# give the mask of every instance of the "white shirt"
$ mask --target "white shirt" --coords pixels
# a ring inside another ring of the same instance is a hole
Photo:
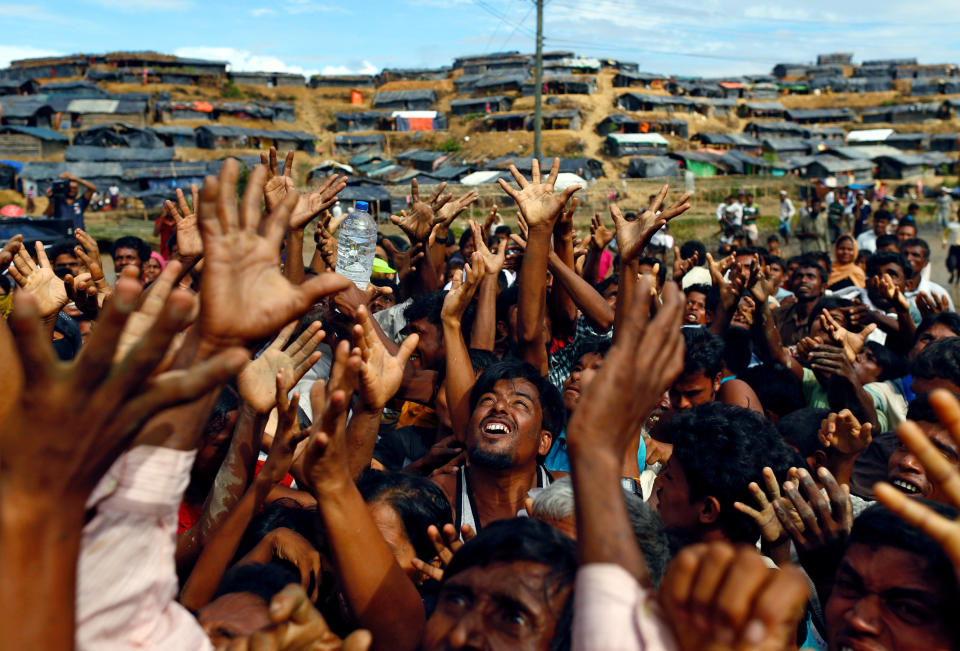
[[[937,298],[942,296],[946,296],[951,311],[954,311],[954,305],[948,291],[940,285],[932,281],[923,278],[921,272],[921,279],[915,291],[909,291],[904,294],[911,303],[915,304],[917,294],[921,292],[925,292]],[[929,262],[924,269],[930,268]]]
[[[796,211],[790,199],[788,198],[783,198],[780,203],[780,209],[779,218],[780,222],[788,222],[795,215]]]
[[[718,205],[716,213],[718,221],[723,221],[724,217],[730,220],[735,225],[742,225],[742,206],[739,202],[735,201],[731,204],[727,204],[724,202]]]
[[[877,236],[873,230],[863,232],[857,237],[856,242],[859,250],[869,253],[875,252]]]

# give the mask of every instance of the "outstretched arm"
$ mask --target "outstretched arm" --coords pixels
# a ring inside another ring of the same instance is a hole
[[[419,645],[425,620],[424,607],[416,588],[396,562],[392,552],[374,522],[350,474],[346,436],[346,412],[350,399],[349,392],[342,389],[328,391],[323,382],[316,382],[311,391],[311,404],[314,410],[313,425],[310,430],[304,464],[309,489],[317,496],[319,514],[323,522],[325,542],[336,570],[345,600],[358,625],[373,632],[375,649],[413,650]],[[356,374],[361,363],[360,356],[351,355],[348,342],[342,342],[336,349],[333,375]],[[351,386],[354,381],[347,377],[343,386]]]
[[[606,300],[595,290],[593,286],[560,259],[555,253],[551,253],[548,261],[550,270],[553,274],[555,280],[562,285],[566,293],[570,296],[577,307],[603,330],[607,330],[613,325],[614,317],[614,311]]]
[[[484,262],[479,253],[474,253],[471,260],[445,297],[442,310],[446,371],[446,385],[447,401],[454,433],[460,441],[465,441],[466,429],[469,418],[469,395],[476,378],[469,356],[469,352],[462,333],[462,317],[484,276]]]

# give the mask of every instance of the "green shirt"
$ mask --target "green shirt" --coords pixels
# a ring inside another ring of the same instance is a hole
[[[830,409],[827,393],[820,383],[811,369],[803,367],[802,388],[808,407]],[[871,396],[877,414],[878,426],[877,433],[887,431],[889,425],[887,415],[887,406],[885,400],[876,392],[866,385],[863,389]]]

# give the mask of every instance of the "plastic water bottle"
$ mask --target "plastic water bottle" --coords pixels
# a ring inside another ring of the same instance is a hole
[[[338,241],[336,272],[352,280],[360,290],[364,290],[368,284],[371,276],[376,246],[377,226],[369,211],[369,202],[357,201],[354,210],[340,226]]]

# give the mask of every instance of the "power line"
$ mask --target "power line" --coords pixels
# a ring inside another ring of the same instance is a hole
[[[509,19],[508,19],[507,15],[502,13],[483,0],[472,0],[476,5],[492,16],[522,32],[526,33],[530,37],[535,38],[535,33],[521,24],[516,23]]]
[[[503,42],[498,49],[503,51],[503,49],[512,37],[516,34],[519,29],[526,21],[536,6],[535,4],[531,4],[531,5],[527,12],[518,24],[514,26],[514,30],[505,38]]]

